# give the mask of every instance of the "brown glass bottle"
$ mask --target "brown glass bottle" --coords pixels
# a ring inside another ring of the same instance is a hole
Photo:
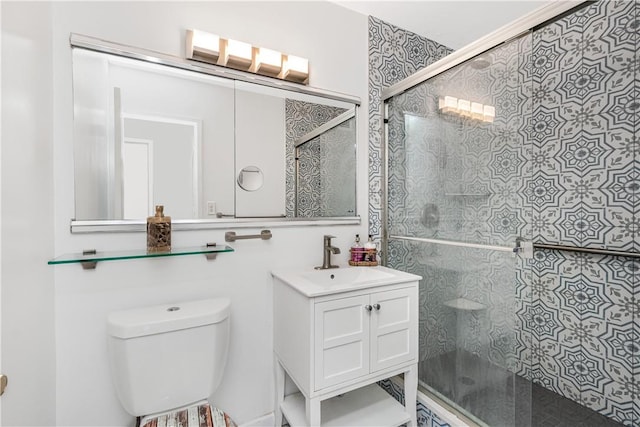
[[[171,217],[163,215],[163,205],[156,205],[156,211],[155,216],[151,216],[147,218],[147,252],[163,252],[171,250]]]

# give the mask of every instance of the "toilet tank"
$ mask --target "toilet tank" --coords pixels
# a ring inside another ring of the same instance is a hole
[[[226,364],[229,336],[229,323],[230,301],[227,297],[174,304],[168,304],[110,313],[107,320],[108,336],[108,349],[112,376],[118,397],[125,410],[133,416],[149,415],[187,405],[210,397],[219,385]]]

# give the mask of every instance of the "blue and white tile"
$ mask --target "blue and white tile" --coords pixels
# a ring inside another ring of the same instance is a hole
[[[595,133],[591,134],[587,133],[587,125],[582,124],[582,132],[576,134],[572,137],[563,139],[560,149],[556,153],[557,159],[560,163],[560,169],[563,175],[571,174],[577,177],[588,180],[591,175],[604,173],[610,165],[611,160],[616,154],[613,147],[608,144],[605,133]]]
[[[565,121],[562,120],[562,114],[560,106],[548,106],[543,104],[541,105],[534,105],[533,114],[527,118],[527,126],[526,130],[529,134],[529,139],[536,145],[541,146],[550,142],[556,141],[564,134],[560,131],[563,129]]]
[[[626,359],[630,358],[629,352],[633,350],[629,346],[638,345],[634,338],[630,336],[631,330],[626,333],[616,329],[615,325],[609,325],[610,331],[600,338],[588,336],[581,352],[593,363],[589,367],[592,376],[585,379],[582,389],[582,403],[592,409],[618,421],[624,421],[617,412],[620,410],[624,413],[631,413],[633,408],[631,394],[629,387],[630,382],[633,381],[633,369],[628,366]],[[593,319],[584,321],[588,324],[593,323]],[[591,326],[585,329],[592,330]],[[617,411],[612,410],[617,407]]]
[[[623,58],[633,57],[637,44],[637,38],[638,26],[634,21],[636,5],[630,1],[617,1],[599,2],[591,6],[591,17],[585,22],[582,47],[585,56],[592,58],[607,58],[610,65],[617,70],[622,69],[625,65]]]
[[[640,425],[640,366],[636,364],[633,369],[633,374],[631,378],[625,379],[624,384],[625,390],[632,396],[633,406],[633,414],[636,425]],[[639,282],[636,282],[636,295],[635,302],[636,306],[635,309],[636,314],[634,318],[634,323],[633,327],[636,334],[640,334],[640,311],[640,290],[638,287]]]
[[[575,266],[567,252],[561,251],[542,249],[535,249],[532,259],[525,260],[533,273],[534,277],[541,277],[545,275],[551,275],[574,276],[580,273],[580,268]]]
[[[534,81],[541,81],[550,74],[562,69],[566,69],[574,65],[579,61],[579,57],[574,50],[574,46],[581,37],[579,32],[575,27],[570,25],[566,19],[562,19],[546,26],[540,31],[533,32],[533,49],[531,65],[531,71]]]
[[[382,198],[382,184],[381,179],[382,173],[380,129],[379,113],[380,99],[382,89],[408,76],[417,70],[437,60],[451,52],[451,50],[428,39],[423,38],[382,21],[374,17],[369,17],[369,147],[369,232],[378,238],[381,234]]]
[[[397,384],[391,379],[386,379],[378,382],[378,385],[381,387],[389,394],[400,403],[404,405],[404,388]]]
[[[576,367],[575,355],[580,355],[580,348],[576,347],[560,346],[557,341],[547,340],[539,340],[537,350],[534,346],[534,351],[537,355],[539,362],[535,371],[534,381],[555,392],[574,401],[579,401],[581,392],[578,374]]]
[[[548,208],[544,212],[534,208],[531,224],[531,234],[533,242],[538,242],[552,244],[562,244],[560,232],[554,225],[559,221],[560,215],[560,210],[557,208]]]
[[[636,250],[640,230],[636,228],[634,212],[638,203],[634,195],[629,195],[624,187],[625,183],[635,184],[632,180],[632,175],[623,175],[622,182],[616,187],[611,187],[603,189],[588,189],[582,199],[581,210],[586,213],[582,216],[588,223],[589,229],[582,234],[582,246],[619,250]]]
[[[614,226],[609,218],[605,209],[592,208],[584,203],[577,207],[560,208],[561,220],[555,225],[560,233],[561,240],[567,244],[579,247],[594,246],[600,244],[614,231]]]
[[[619,325],[632,325],[634,316],[634,283],[637,281],[640,274],[640,262],[632,258],[626,258],[615,256],[608,256],[581,254],[585,261],[581,271],[585,281],[602,284],[604,297],[610,301],[616,309],[607,313],[605,317],[606,322]]]
[[[530,302],[526,302],[519,299],[516,302],[515,341],[513,350],[515,357],[515,364],[513,372],[526,378],[531,380],[531,373],[535,362],[533,359],[532,350],[535,338],[527,322],[526,318],[529,311]]]

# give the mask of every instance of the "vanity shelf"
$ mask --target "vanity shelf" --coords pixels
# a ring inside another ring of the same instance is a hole
[[[329,399],[324,402],[321,409],[321,427],[366,426],[378,426],[393,427],[410,422],[411,418],[402,405],[375,383]],[[282,405],[282,413],[292,427],[306,426],[305,397],[300,392],[286,396]]]
[[[173,248],[169,251],[165,252],[147,252],[146,249],[121,251],[109,251],[105,252],[97,251],[87,251],[80,253],[65,254],[48,261],[49,265],[80,263],[84,269],[95,269],[97,262],[147,258],[154,258],[178,256],[193,255],[205,255],[209,260],[214,259],[218,253],[234,252],[234,249],[228,246],[208,245],[204,246],[177,248]]]

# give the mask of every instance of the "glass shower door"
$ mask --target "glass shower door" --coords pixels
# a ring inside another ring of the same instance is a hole
[[[517,237],[529,238],[528,226],[532,208],[525,203],[525,179],[531,172],[526,160],[529,146],[521,131],[530,109],[529,79],[522,66],[529,58],[530,34],[511,41],[430,79],[387,101],[388,187],[388,265],[420,275],[420,352],[419,379],[422,390],[460,411],[475,423],[496,426],[530,426],[530,384],[526,379],[530,370],[530,339],[519,326],[517,312],[530,303],[531,295],[523,295],[524,283],[530,276],[526,262],[513,252]]]

